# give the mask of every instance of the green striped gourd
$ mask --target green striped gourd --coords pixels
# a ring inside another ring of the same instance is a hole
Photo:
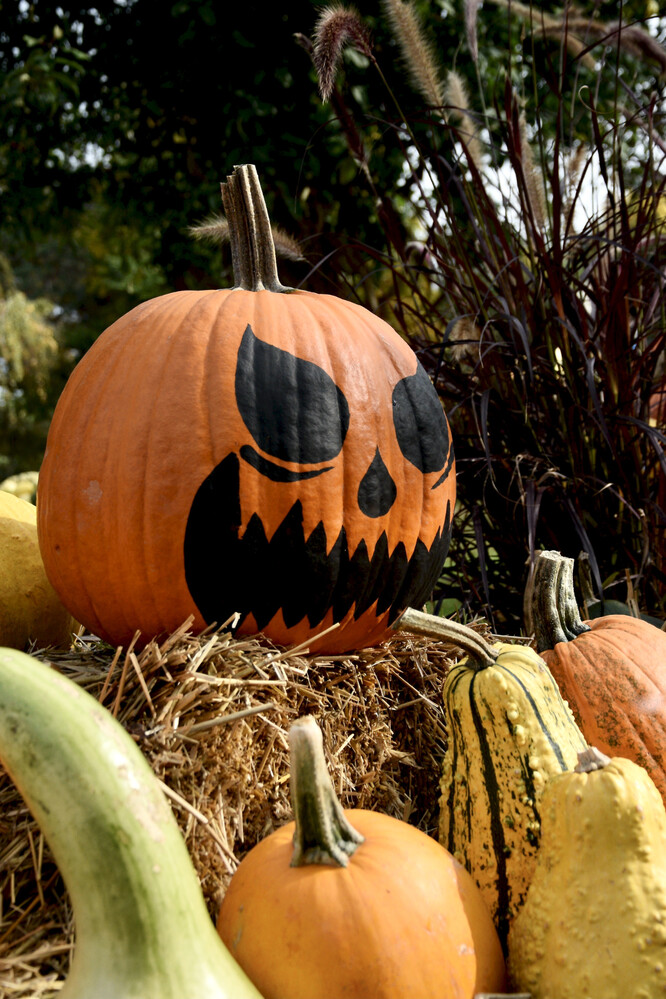
[[[402,628],[440,634],[467,652],[467,657],[450,669],[443,691],[449,741],[441,772],[439,841],[471,872],[484,897],[505,948],[509,926],[523,903],[535,865],[540,838],[540,799],[548,777],[574,768],[586,742],[544,661],[531,649],[517,644],[490,645],[468,628],[410,610],[399,620]]]

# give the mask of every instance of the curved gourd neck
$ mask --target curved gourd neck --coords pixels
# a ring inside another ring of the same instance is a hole
[[[295,822],[294,847],[291,863],[292,867],[320,864],[328,864],[344,867],[364,839],[349,822],[336,795],[326,766],[321,730],[312,716],[304,716],[292,725],[289,731],[291,796]]]
[[[251,163],[234,167],[232,174],[220,185],[224,210],[228,223],[235,288],[252,291],[266,290],[278,293],[285,293],[293,290],[281,284],[278,276],[275,247],[270,220],[256,169]]]
[[[449,643],[462,649],[468,657],[467,665],[478,670],[494,665],[498,658],[499,650],[488,642],[479,634],[467,626],[451,620],[422,612],[408,607],[393,625],[394,630],[402,630],[435,638]]]
[[[591,628],[582,622],[576,602],[574,587],[574,560],[554,551],[541,551],[537,557],[535,566],[533,608],[535,639],[538,652],[553,649],[556,644],[571,641]]]

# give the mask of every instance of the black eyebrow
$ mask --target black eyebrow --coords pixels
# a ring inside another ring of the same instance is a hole
[[[329,466],[325,468],[303,471],[296,471],[284,468],[265,458],[249,445],[243,445],[240,449],[240,457],[259,472],[274,481],[279,482],[293,482],[313,478],[322,474],[327,471],[332,470],[333,466]]]

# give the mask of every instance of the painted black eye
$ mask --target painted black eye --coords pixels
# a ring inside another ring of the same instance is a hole
[[[331,460],[340,453],[349,425],[349,408],[346,398],[328,374],[316,364],[296,357],[287,351],[259,340],[248,323],[238,353],[235,383],[236,400],[241,417],[259,448],[265,453],[281,460],[296,463],[317,463]]]
[[[447,422],[438,396],[424,368],[418,363],[416,374],[403,378],[393,389],[393,417],[397,439],[403,456],[425,474],[442,469],[449,453],[449,436]]]

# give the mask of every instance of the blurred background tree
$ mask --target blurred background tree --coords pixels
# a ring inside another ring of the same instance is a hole
[[[283,281],[356,299],[386,317],[409,338],[436,380],[459,440],[460,528],[439,592],[467,613],[482,609],[515,628],[529,561],[534,548],[559,536],[562,549],[589,539],[597,580],[612,586],[629,570],[651,609],[663,613],[664,567],[655,551],[655,442],[637,430],[641,443],[621,484],[606,473],[613,456],[607,445],[580,495],[572,487],[583,444],[566,457],[531,453],[549,432],[566,442],[572,428],[562,416],[576,401],[610,434],[605,408],[627,403],[598,383],[584,360],[594,336],[568,354],[553,333],[552,315],[535,307],[551,280],[575,282],[569,300],[578,327],[580,297],[592,294],[596,311],[605,286],[600,271],[618,264],[595,250],[628,238],[613,317],[619,315],[628,289],[640,288],[632,344],[639,358],[641,410],[629,417],[643,422],[664,313],[648,305],[663,289],[663,259],[654,206],[664,183],[658,154],[663,140],[664,23],[653,0],[567,6],[466,0],[416,0],[408,5],[376,0],[355,5],[371,40],[372,59],[345,38],[330,100],[321,101],[310,41],[322,12],[318,0],[294,0],[286,7],[250,1],[230,8],[213,0],[101,0],[93,6],[49,0],[0,0],[0,247],[13,290],[2,295],[23,306],[28,352],[41,373],[31,384],[6,363],[0,383],[0,460],[7,475],[38,462],[50,413],[70,368],[106,326],[141,300],[174,289],[230,284],[229,252],[192,241],[187,228],[220,209],[219,183],[237,162],[256,163],[273,220],[299,240],[305,260],[280,264]],[[574,249],[561,230],[567,197],[584,213],[605,213],[611,174],[628,186],[600,228],[589,227]],[[490,385],[475,346],[478,331],[498,330],[500,313],[507,317],[494,356],[504,357]],[[405,41],[416,23],[439,84],[457,84],[434,97]],[[514,388],[546,398],[563,387],[547,378],[563,362],[571,384],[551,410],[521,405]],[[624,532],[617,555],[601,553],[602,539],[620,519]],[[568,157],[570,190],[559,190],[554,211],[552,177]],[[480,143],[492,172],[474,173],[472,136]],[[541,195],[528,192],[528,155],[540,167]],[[640,245],[650,247],[639,276],[629,265]],[[539,196],[549,222],[541,232],[533,217]],[[587,202],[591,176],[601,183],[595,209]],[[473,271],[482,245],[501,248]],[[543,344],[531,341],[531,321],[544,324]],[[606,499],[620,491],[620,502],[591,506],[594,491]],[[517,226],[510,209],[521,211],[530,231]],[[609,136],[618,154],[604,159]],[[529,441],[517,431],[527,422],[532,428]]]

